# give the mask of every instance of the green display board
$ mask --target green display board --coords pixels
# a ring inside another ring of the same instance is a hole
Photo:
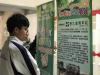
[[[57,4],[58,18],[58,31],[57,35],[58,41],[58,55],[57,53],[58,57],[58,75],[93,75],[92,58],[92,20],[91,16],[92,17],[91,13],[92,7],[91,9],[92,1],[90,0],[57,0]]]
[[[54,2],[52,1],[41,5],[37,7],[37,14],[38,18],[37,16],[38,21],[38,25],[37,29],[38,27],[37,39],[38,43],[37,41],[37,60],[39,67],[41,71],[41,75],[53,75],[53,55],[54,41]]]

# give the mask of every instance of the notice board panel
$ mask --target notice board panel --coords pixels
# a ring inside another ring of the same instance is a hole
[[[37,60],[41,73],[41,75],[53,75],[53,55],[54,41],[54,2],[52,1],[41,5],[37,7],[37,14],[38,18],[37,16],[38,21],[38,25],[37,29],[38,27],[37,31],[38,29],[37,33],[38,31],[37,36],[37,42],[38,40],[37,45]]]
[[[58,18],[58,29],[57,33],[58,37],[57,35],[58,47],[58,75],[93,75],[92,58],[92,20],[91,16],[92,18],[91,12],[92,8],[91,7],[92,3],[91,0],[57,0],[57,4]]]

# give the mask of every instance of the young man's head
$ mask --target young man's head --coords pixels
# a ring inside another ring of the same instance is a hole
[[[16,14],[12,15],[12,16],[8,18],[7,23],[7,29],[10,35],[15,36],[21,40],[24,41],[28,39],[28,33],[29,21],[28,20],[24,15],[20,14]]]

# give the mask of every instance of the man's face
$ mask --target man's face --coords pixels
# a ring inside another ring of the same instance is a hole
[[[23,26],[21,29],[17,28],[15,28],[15,33],[16,37],[17,37],[22,41],[27,41],[28,39],[28,35],[29,35],[28,31],[28,27]]]

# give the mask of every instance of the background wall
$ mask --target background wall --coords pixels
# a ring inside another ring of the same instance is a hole
[[[12,14],[14,13],[12,12],[4,12],[0,17],[0,49],[1,49],[4,43],[4,42],[9,34],[8,33],[6,27],[6,21],[8,17]]]
[[[37,33],[37,14],[30,14],[26,16],[28,17],[26,18],[28,18],[30,23],[29,30],[29,35],[30,41],[33,41],[34,38]]]
[[[15,5],[23,6],[24,8],[24,6],[31,7],[36,7],[38,5],[45,3],[49,1],[52,1],[50,0],[12,0],[14,1],[8,0],[0,0],[0,3],[8,4]]]

